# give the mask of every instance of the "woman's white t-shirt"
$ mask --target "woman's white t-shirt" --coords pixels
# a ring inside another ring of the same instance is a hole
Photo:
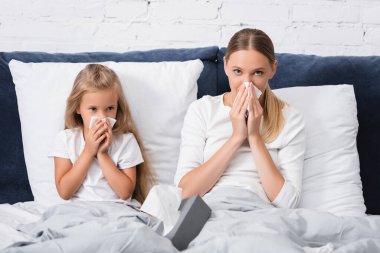
[[[191,104],[186,115],[181,135],[181,141],[180,152],[177,170],[175,177],[175,184],[178,185],[182,177],[191,170],[201,165],[211,158],[221,147],[228,139],[232,133],[232,125],[229,117],[230,107],[224,105],[223,100],[223,95],[217,96],[205,96]],[[302,172],[305,149],[305,126],[302,114],[291,106],[287,105],[282,110],[285,121],[284,127],[277,138],[272,143],[266,143],[266,147],[270,154],[275,164],[284,177],[285,182],[282,188],[272,204],[279,207],[296,207],[300,198],[302,179]],[[228,186],[234,186],[248,189],[254,192],[265,201],[270,202],[266,195],[261,183],[250,147],[246,140],[243,144],[236,152],[228,167],[210,192],[219,187]]]
[[[95,157],[89,169],[88,173],[82,185],[72,198],[73,200],[77,199],[89,201],[104,201],[121,200],[112,189],[108,183],[96,158]],[[143,162],[143,160],[140,148],[133,134],[131,132],[126,134],[116,135],[113,136],[112,143],[108,151],[110,157],[116,166],[120,169],[127,169],[135,166]],[[69,159],[73,165],[77,161],[85,146],[85,141],[83,137],[83,132],[81,128],[75,128],[71,129],[67,129],[59,132],[55,140],[52,152],[49,156]]]

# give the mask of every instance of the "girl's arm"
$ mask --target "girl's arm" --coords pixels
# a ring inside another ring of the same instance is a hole
[[[233,132],[231,136],[222,146],[208,161],[193,169],[183,176],[178,185],[182,188],[182,197],[185,198],[189,197],[195,194],[198,194],[202,196],[208,192],[216,183],[223,174],[236,152],[247,137],[247,128],[245,120],[245,112],[248,105],[247,91],[241,87],[233,104],[230,112],[230,116]]]
[[[107,152],[99,152],[97,156],[98,161],[105,177],[113,191],[122,199],[125,200],[129,199],[133,194],[136,182],[136,167],[126,168],[121,170],[117,167],[109,156]]]
[[[86,138],[85,146],[77,161],[73,165],[69,159],[57,157],[54,157],[55,169],[55,181],[57,190],[59,194],[63,199],[67,200],[72,198],[77,191],[81,186],[83,182],[87,175],[89,169],[98,150],[100,144],[106,136],[103,132],[108,128],[100,121],[86,134]]]
[[[55,169],[55,181],[57,190],[61,198],[68,200],[72,198],[77,191],[81,186],[84,180],[87,175],[89,167],[93,161],[94,157],[91,153],[86,150],[84,150],[75,163],[74,166],[69,159],[57,157],[54,157]]]
[[[111,128],[108,122],[106,122],[107,126],[107,129],[105,133],[105,140],[100,145],[97,154],[97,158],[104,175],[109,184],[112,189],[121,199],[126,200],[130,198],[133,194],[136,182],[136,167],[126,168],[121,168],[121,170],[114,164],[113,160],[109,157],[108,150],[111,145],[113,133]]]

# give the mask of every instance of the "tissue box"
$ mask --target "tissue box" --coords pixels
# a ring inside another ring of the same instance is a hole
[[[211,210],[207,204],[203,200],[199,195],[198,195],[182,200],[179,208],[180,212],[180,215],[176,223],[170,232],[165,236],[171,240],[173,244],[178,250],[182,250],[186,249],[188,245],[200,232],[207,221],[211,214]]]

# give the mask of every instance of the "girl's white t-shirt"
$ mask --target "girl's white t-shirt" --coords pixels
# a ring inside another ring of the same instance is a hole
[[[75,194],[72,199],[91,201],[110,201],[121,200],[112,189],[108,183],[96,158],[95,157],[90,167],[87,175],[81,187]],[[140,148],[133,134],[131,133],[125,133],[127,134],[115,135],[113,136],[112,143],[108,151],[110,157],[119,169],[127,169],[135,166],[143,162],[143,159]],[[69,159],[73,165],[77,161],[85,146],[85,141],[83,136],[83,132],[81,128],[65,129],[58,133],[55,140],[52,151],[48,157],[57,157]]]
[[[193,102],[190,106],[187,113],[182,130],[180,152],[177,170],[174,181],[177,186],[182,177],[191,170],[201,165],[210,159],[232,135],[232,125],[229,117],[230,107],[224,105],[223,100],[223,95],[217,96],[205,96],[200,99]],[[302,173],[305,150],[305,125],[302,114],[293,107],[286,105],[282,110],[285,120],[285,124],[282,130],[276,139],[270,143],[266,143],[266,147],[276,166],[285,178],[285,182],[281,190],[275,199],[272,204],[279,207],[296,207],[300,199],[302,179]],[[256,193],[259,197],[267,202],[270,202],[262,186],[251,150],[247,140],[237,151],[223,174],[210,191],[211,192],[219,187],[230,186],[248,189]]]

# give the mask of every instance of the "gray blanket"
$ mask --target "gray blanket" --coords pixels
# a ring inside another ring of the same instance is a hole
[[[380,252],[380,216],[354,217],[338,217],[326,212],[321,212],[305,209],[289,209],[275,208],[261,200],[258,196],[251,192],[233,188],[221,188],[203,198],[213,210],[212,216],[199,235],[189,246],[188,252],[290,252]]]
[[[328,213],[302,209],[286,209],[276,208],[260,200],[256,195],[251,192],[234,188],[220,188],[203,197],[213,211],[212,215],[199,235],[190,244],[186,252],[192,253],[203,252],[288,252],[380,252],[380,216],[354,217],[338,217]],[[163,227],[162,222],[147,214],[139,211],[137,207],[130,204],[103,202],[77,202],[56,206],[46,211],[40,221],[34,223],[21,226],[20,230],[33,236],[34,240],[29,242],[20,242],[4,250],[4,252],[178,252],[167,238],[161,236]]]

